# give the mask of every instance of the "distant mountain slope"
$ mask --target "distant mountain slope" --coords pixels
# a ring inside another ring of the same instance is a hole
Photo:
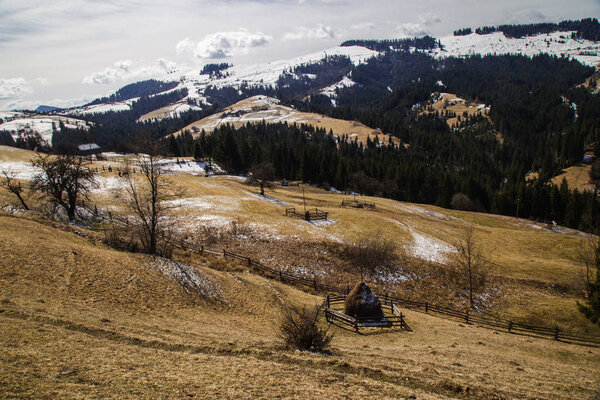
[[[75,130],[79,129],[88,131],[92,123],[84,120],[61,116],[50,115],[48,116],[36,116],[18,117],[9,121],[0,124],[0,131],[9,132],[15,142],[21,137],[29,135],[39,135],[41,139],[46,145],[51,146],[54,131],[59,131],[62,125],[66,128]]]
[[[364,145],[368,139],[375,140],[376,135],[382,144],[387,144],[390,136],[382,132],[355,121],[347,121],[328,117],[320,114],[301,112],[290,107],[281,105],[278,100],[270,97],[259,95],[241,101],[224,109],[223,111],[197,121],[176,132],[175,137],[188,130],[193,136],[197,136],[203,129],[208,135],[220,126],[226,124],[230,124],[237,128],[248,123],[272,123],[305,124],[325,129],[327,131],[332,130],[334,135],[339,138],[346,135],[350,141],[356,140]],[[394,136],[392,140],[397,144],[401,142]]]
[[[492,54],[520,54],[531,56],[542,53],[573,58],[584,64],[598,67],[600,63],[600,43],[584,39],[573,37],[573,31],[559,31],[546,34],[541,34],[519,38],[506,37],[501,31],[482,35],[476,33],[460,36],[450,36],[439,39],[443,48],[437,48],[431,52],[437,58],[452,56],[458,57],[477,54],[483,55]]]

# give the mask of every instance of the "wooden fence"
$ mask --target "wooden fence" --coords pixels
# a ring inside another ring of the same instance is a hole
[[[343,328],[353,330],[359,333],[361,328],[392,328],[397,327],[408,331],[412,331],[405,321],[403,314],[397,306],[391,301],[388,303],[382,303],[381,305],[385,318],[382,322],[373,323],[373,321],[352,317],[340,311],[343,307],[346,296],[334,294],[327,294],[326,299],[324,303],[325,307],[325,315],[328,322],[339,325]]]
[[[570,332],[562,330],[557,327],[547,327],[521,323],[483,313],[474,313],[468,310],[463,311],[437,305],[427,302],[415,301],[385,294],[377,296],[385,307],[390,307],[394,315],[394,306],[399,313],[398,306],[424,313],[496,330],[510,333],[527,335],[548,338],[563,342],[600,347],[600,336]],[[200,245],[178,242],[170,242],[173,246],[181,249],[231,258],[244,262],[250,267],[267,277],[279,280],[283,282],[307,287],[318,292],[337,293],[340,299],[351,290],[348,284],[345,288],[321,282],[314,278],[301,277],[293,274],[269,267],[248,257],[225,250],[208,249]],[[335,313],[329,313],[335,319],[339,319]],[[353,322],[347,318],[345,322]]]
[[[353,199],[355,200],[343,200],[340,206],[346,208],[344,207],[360,208],[370,210],[375,210],[376,208],[375,203],[372,203],[364,201]]]
[[[304,213],[299,213],[293,208],[286,208],[285,213],[286,211],[286,216],[291,217],[295,217],[303,219],[307,221],[320,220],[327,220],[328,216],[327,212],[315,208],[314,211],[308,210]]]

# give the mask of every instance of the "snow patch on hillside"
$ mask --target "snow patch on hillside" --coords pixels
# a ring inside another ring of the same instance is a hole
[[[150,264],[151,268],[158,270],[163,273],[166,277],[179,283],[185,290],[194,292],[203,297],[218,299],[222,297],[222,291],[221,287],[198,269],[186,264],[158,257]]]
[[[62,121],[66,128],[73,129],[80,129],[89,130],[89,123],[85,121],[71,118],[60,118],[62,117],[46,118],[31,117],[29,118],[17,118],[7,122],[0,124],[0,131],[8,131],[16,142],[20,132],[29,133],[38,133],[45,142],[49,145],[51,145],[53,130],[54,126],[58,131],[60,121]]]
[[[351,87],[357,84],[347,76],[343,76],[345,77],[340,81],[319,91],[319,93],[331,98],[332,106],[336,106],[335,98],[337,95],[337,91],[347,87]]]
[[[478,54],[484,55],[489,54],[499,55],[504,54],[521,54],[529,56],[545,53],[559,56],[564,55],[576,59],[582,63],[593,66],[600,65],[600,43],[582,39],[571,39],[572,32],[557,32],[520,38],[508,38],[501,32],[495,32],[490,34],[480,35],[473,33],[469,35],[444,37],[440,39],[443,50],[438,48],[433,51],[433,55],[438,58],[453,56],[457,57]]]
[[[442,263],[446,262],[448,253],[457,252],[453,247],[439,240],[417,232],[410,228],[409,230],[413,237],[413,244],[407,248],[413,256],[419,258],[433,262]]]
[[[82,107],[75,108],[68,110],[68,114],[75,115],[82,115],[97,114],[109,112],[114,111],[114,112],[127,111],[131,110],[131,104],[136,101],[140,98],[133,98],[128,100],[121,102],[108,103],[98,104]]]
[[[16,179],[28,181],[32,181],[35,175],[42,171],[34,167],[30,162],[18,161],[8,161],[0,160],[0,171],[6,172],[9,177]],[[2,177],[4,175],[2,172]]]

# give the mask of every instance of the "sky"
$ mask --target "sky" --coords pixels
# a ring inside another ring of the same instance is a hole
[[[600,16],[600,0],[410,0],[162,0],[0,0],[0,110],[34,108],[41,104],[64,107],[78,105],[108,94],[129,83],[192,68],[199,69],[207,63],[224,62],[236,64],[257,63],[291,58],[333,47],[348,39],[377,39],[419,36],[428,34],[438,37],[449,36],[455,29],[509,23],[550,22]]]

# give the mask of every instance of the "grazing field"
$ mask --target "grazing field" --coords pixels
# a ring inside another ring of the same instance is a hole
[[[570,189],[576,189],[582,192],[586,190],[594,190],[594,185],[590,182],[590,178],[589,174],[591,169],[591,165],[577,165],[565,169],[562,173],[551,179],[553,184],[560,185],[565,178]]]
[[[168,181],[184,191],[180,198],[171,200],[169,205],[175,206],[169,217],[169,228],[176,236],[210,248],[231,250],[283,271],[343,286],[354,284],[359,276],[351,261],[344,256],[344,246],[348,243],[358,243],[378,232],[395,243],[400,260],[396,269],[368,276],[367,281],[384,291],[406,298],[460,308],[465,307],[467,301],[463,288],[453,282],[452,270],[449,265],[455,251],[453,245],[460,239],[466,226],[474,226],[477,241],[490,264],[486,288],[475,296],[479,310],[528,323],[533,323],[576,332],[599,334],[599,330],[586,320],[577,309],[577,302],[583,299],[582,270],[578,260],[578,248],[586,240],[583,233],[560,227],[556,228],[531,221],[487,214],[449,210],[433,206],[406,203],[380,198],[363,198],[377,206],[375,211],[341,207],[342,201],[353,197],[308,186],[296,185],[267,187],[265,197],[258,195],[258,187],[248,185],[243,177],[231,176],[205,176],[200,164],[186,158],[165,163]],[[123,202],[124,179],[119,176],[128,157],[123,155],[109,155],[105,161],[94,161],[91,168],[98,168],[98,187],[94,189],[85,204],[88,209],[107,216],[132,217]],[[329,220],[309,222],[285,216],[285,207],[294,207],[303,214],[304,205],[329,212]],[[34,153],[3,148],[0,152],[0,167],[17,163],[25,167]],[[13,212],[18,200],[5,190],[0,190],[0,205]],[[26,186],[34,171],[24,169],[16,172]],[[38,208],[43,199],[32,197],[28,201]],[[96,226],[103,230],[105,220]]]
[[[285,350],[277,336],[280,307],[285,304],[318,304],[323,298],[253,274],[240,265],[216,258],[194,256],[190,264],[180,264],[202,282],[193,289],[167,268],[173,261],[114,251],[97,242],[97,233],[80,228],[61,228],[21,217],[0,215],[0,250],[4,256],[0,262],[0,340],[3,350],[0,359],[0,397],[5,398],[235,398],[359,398],[363,397],[436,399],[441,398],[591,398],[599,389],[595,372],[600,366],[599,349],[491,331],[404,310],[413,332],[398,331],[362,336],[335,328],[332,355]]]

